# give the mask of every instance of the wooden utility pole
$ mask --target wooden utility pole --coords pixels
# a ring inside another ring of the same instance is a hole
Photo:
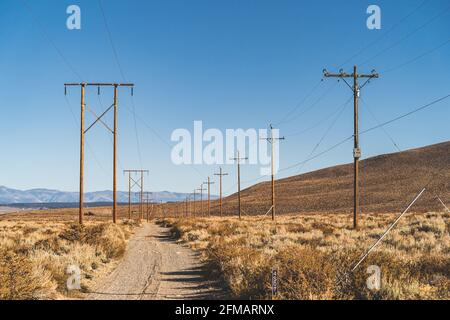
[[[340,70],[340,73],[336,74],[331,74],[325,69],[323,72],[325,77],[333,77],[342,79],[353,92],[354,100],[354,147],[353,151],[354,163],[354,205],[353,228],[357,229],[358,225],[359,205],[359,160],[361,156],[361,151],[359,143],[359,128],[358,99],[360,95],[360,91],[371,79],[375,78],[379,78],[379,74],[373,70],[371,74],[358,74],[357,67],[358,66],[354,66],[352,74],[348,74]],[[359,86],[358,81],[359,78],[367,78],[366,82],[361,86]],[[348,78],[353,78],[353,86],[351,86],[345,79]]]
[[[196,191],[198,190],[194,189],[193,194],[193,216],[197,215],[196,214]]]
[[[135,84],[129,83],[65,83],[65,95],[67,92],[67,87],[74,86],[80,86],[81,90],[81,116],[80,123],[81,121],[80,132],[80,173],[79,218],[79,223],[83,225],[84,209],[84,150],[85,134],[98,122],[102,123],[113,135],[114,139],[113,146],[113,207],[112,218],[115,224],[117,220],[117,179],[116,175],[117,153],[117,123],[118,101],[118,87],[131,87],[132,91]],[[98,94],[100,94],[100,87],[109,86],[114,88],[114,103],[108,108],[98,117],[93,110],[89,109],[89,111],[97,118],[85,131],[84,126],[85,111],[86,107],[85,100],[85,88],[91,86],[98,87]],[[114,125],[112,130],[102,119],[102,117],[113,108],[114,108]]]
[[[117,162],[117,97],[118,99],[117,94],[118,94],[117,89],[117,84],[114,84],[114,127],[113,132],[114,130],[113,139],[113,223],[116,223],[117,217]]]
[[[79,195],[79,225],[83,224],[84,210],[84,129],[85,97],[85,84],[81,84],[81,115],[80,120],[81,118],[80,137],[80,174]]]
[[[143,174],[141,173],[140,194],[140,219],[143,219]]]
[[[149,221],[149,202],[150,196],[149,198],[149,193],[147,190],[146,195],[146,200],[145,198],[146,207],[146,220],[148,224]]]
[[[144,185],[144,172],[145,174],[146,172],[148,176],[149,171],[148,170],[138,169],[131,169],[127,170],[123,170],[124,174],[128,172],[129,184],[129,193],[128,191],[129,197],[129,204],[128,208],[129,212],[128,213],[129,219],[131,219],[131,205],[132,189],[136,186],[140,187],[139,188],[139,220],[143,219],[143,215],[144,209],[143,205],[144,199],[143,195]],[[140,178],[136,178],[134,177],[136,174],[140,174]]]
[[[128,177],[129,178],[128,181],[128,219],[131,220],[131,172],[129,172]]]
[[[271,125],[270,124],[271,136],[267,138],[261,138],[268,141],[271,145],[271,185],[272,189],[271,200],[271,204],[272,220],[275,220],[276,209],[275,194],[275,141],[283,140],[285,139],[284,137],[278,138],[274,138],[273,131],[273,126]]]
[[[215,183],[210,181],[210,177],[208,176],[207,182],[203,182],[209,187],[207,187],[208,195],[208,216],[212,215],[211,214],[210,197],[210,185],[214,184]]]
[[[186,197],[185,200],[185,216],[188,217],[188,197]]]
[[[248,157],[241,158],[240,155],[239,150],[237,153],[237,157],[233,158],[230,159],[236,161],[237,161],[237,170],[238,188],[238,209],[239,219],[241,219],[241,195],[240,176],[240,161],[243,160],[248,160]]]
[[[207,189],[203,188],[203,183],[202,183],[199,189],[196,190],[200,192],[200,215],[203,216],[204,216],[203,207],[203,191],[207,191],[205,190]]]
[[[215,173],[214,175],[219,176],[220,194],[219,199],[220,211],[220,215],[221,217],[223,213],[222,210],[222,177],[228,175],[228,173],[223,173],[222,171],[222,167],[220,167],[219,173]]]

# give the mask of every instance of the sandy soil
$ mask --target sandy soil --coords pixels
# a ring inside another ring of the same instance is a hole
[[[100,280],[95,289],[85,298],[95,300],[145,300],[156,299],[161,300],[168,299],[172,300],[179,299],[219,299],[225,297],[225,293],[218,284],[206,279],[204,268],[197,253],[188,248],[177,243],[170,236],[169,229],[150,223],[140,228],[130,240],[126,254],[115,270],[105,278]]]

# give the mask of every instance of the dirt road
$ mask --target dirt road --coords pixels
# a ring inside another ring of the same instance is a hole
[[[86,298],[99,300],[120,299],[132,300],[167,299],[217,299],[225,297],[223,291],[214,283],[205,279],[205,272],[197,254],[192,250],[177,243],[170,237],[169,229],[149,223],[139,229],[129,242],[127,252],[118,266],[111,274],[101,281],[100,285]]]

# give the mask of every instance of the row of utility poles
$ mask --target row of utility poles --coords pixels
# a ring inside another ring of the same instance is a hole
[[[67,87],[74,86],[79,86],[81,90],[80,150],[80,173],[79,196],[79,223],[82,224],[84,215],[84,153],[85,135],[96,123],[101,123],[107,130],[113,134],[113,198],[112,219],[115,224],[117,220],[117,123],[118,99],[118,87],[130,87],[132,96],[134,84],[130,83],[65,83],[65,94],[67,94]],[[338,78],[344,81],[353,92],[354,104],[354,146],[353,150],[354,166],[354,177],[353,182],[354,188],[354,194],[353,227],[356,229],[358,225],[359,205],[359,160],[361,156],[361,151],[359,141],[359,118],[358,101],[360,94],[360,90],[372,79],[380,77],[374,70],[369,74],[358,74],[357,66],[354,66],[353,73],[345,73],[342,69],[337,73],[331,73],[324,69],[323,71],[324,77]],[[99,116],[85,104],[85,89],[92,86],[97,87],[99,96],[101,87],[113,87],[114,91],[113,104],[109,107]],[[131,191],[134,186],[140,187],[140,201],[139,218],[142,219],[144,214],[143,181],[144,172],[148,174],[148,170],[138,169],[123,171],[128,174],[129,182],[129,192],[128,217],[131,218]],[[273,129],[270,125],[271,133],[271,137],[262,138],[266,140],[272,145],[271,160],[271,187],[272,191],[271,198],[271,204],[272,220],[274,220],[276,212],[275,191],[275,171],[274,160],[275,162],[274,150],[275,142],[284,138],[275,138],[273,134]],[[210,186],[215,183],[210,181],[209,176],[207,182],[203,182],[199,189],[195,189],[193,195],[193,214],[196,215],[196,198],[197,192],[200,192],[200,197],[201,215],[204,215],[203,208],[203,192],[208,190],[208,216],[211,212],[210,195]],[[242,216],[241,203],[240,165],[242,161],[248,160],[248,157],[241,157],[238,151],[237,156],[231,159],[237,163],[237,177],[238,215],[241,220]],[[95,119],[91,125],[86,129],[84,124],[85,111],[86,107],[94,115]],[[213,175],[220,177],[220,196],[219,200],[220,208],[220,214],[223,215],[222,204],[222,178],[229,174],[223,173],[221,167],[220,172]],[[102,119],[112,108],[114,113],[113,128],[111,129]],[[187,216],[190,210],[189,197],[185,199],[185,213]],[[366,82],[361,87],[357,81],[361,78],[365,78]],[[140,173],[140,180],[132,178],[132,174]],[[348,78],[353,78],[353,85],[351,85],[345,80]],[[148,220],[148,197],[145,201],[147,204],[146,211]],[[203,188],[207,184],[207,189]]]
[[[65,93],[67,96],[67,87],[80,86],[81,99],[80,108],[81,113],[80,118],[80,160],[79,193],[79,224],[83,224],[84,216],[84,165],[85,159],[84,154],[85,138],[85,134],[98,123],[102,124],[113,136],[113,198],[112,217],[113,223],[117,223],[117,156],[118,108],[118,87],[131,87],[131,95],[133,95],[134,83],[82,83],[64,83]],[[129,185],[128,196],[128,218],[131,219],[132,189],[136,186],[140,188],[139,197],[139,220],[144,219],[144,203],[146,203],[146,218],[149,219],[149,197],[147,192],[147,198],[144,200],[144,173],[148,174],[149,170],[137,169],[123,171],[128,174]],[[97,87],[97,94],[100,95],[100,88],[105,87],[114,87],[113,104],[108,107],[104,112],[98,115],[85,103],[85,92],[87,87]],[[86,109],[96,118],[85,130],[85,114]],[[113,129],[102,118],[113,109]],[[136,174],[140,174],[140,178],[135,177]]]
[[[268,212],[272,212],[272,220],[274,220],[276,211],[275,192],[275,145],[276,141],[282,140],[286,139],[283,137],[279,138],[274,136],[273,132],[274,128],[270,126],[271,133],[270,137],[261,138],[267,140],[271,145],[271,185],[272,189],[271,196],[271,206]],[[210,181],[210,177],[208,175],[207,181],[202,183],[199,189],[195,189],[193,195],[193,203],[194,209],[193,214],[196,215],[196,198],[197,192],[200,192],[200,197],[201,215],[204,215],[203,208],[203,191],[208,191],[208,217],[211,213],[210,196],[210,186],[215,183]],[[242,218],[241,195],[241,162],[248,160],[248,157],[241,157],[239,150],[236,157],[229,159],[236,162],[237,166],[237,186],[238,208],[238,216],[240,220]],[[223,172],[221,166],[219,172],[213,174],[219,177],[220,193],[219,197],[220,215],[223,216],[223,209],[222,178],[229,174]],[[189,215],[189,197],[186,197],[185,214]],[[203,188],[206,184],[207,189]]]
[[[337,73],[331,73],[324,69],[323,72],[325,78],[339,78],[353,91],[354,108],[353,117],[354,131],[353,136],[354,140],[353,155],[354,160],[353,191],[353,228],[358,229],[359,203],[360,194],[359,189],[359,161],[361,157],[361,150],[359,140],[359,106],[358,104],[361,90],[373,79],[379,78],[379,74],[374,70],[369,74],[359,74],[357,66],[353,66],[353,73],[345,73],[342,69]],[[271,125],[271,137],[262,138],[266,140],[272,145],[271,160],[272,171],[271,180],[271,187],[272,191],[271,198],[271,208],[268,210],[272,212],[272,220],[275,219],[276,212],[275,191],[274,147],[276,140],[284,140],[284,137],[276,139],[273,135],[273,128]],[[240,166],[241,162],[247,160],[247,157],[241,157],[238,151],[237,157],[231,159],[237,162],[237,184],[238,188],[237,192],[238,198],[238,213],[240,219],[242,215],[241,204]],[[200,191],[202,201],[203,183],[199,189],[194,190],[194,214],[195,212],[195,199],[196,191]],[[222,184],[220,187],[220,212],[222,215]],[[208,176],[208,204],[208,213],[210,213],[209,192],[210,181]],[[353,78],[353,85],[351,85],[345,80],[348,78]],[[361,86],[358,80],[362,78],[367,80]],[[186,200],[186,215],[188,211],[188,197]],[[222,178],[222,168],[218,175]]]
[[[98,123],[101,123],[107,130],[113,134],[113,198],[112,219],[115,224],[117,221],[117,132],[118,96],[118,87],[131,87],[131,94],[133,94],[133,90],[134,84],[130,83],[65,83],[65,94],[67,94],[67,87],[75,86],[79,86],[81,90],[81,99],[80,132],[80,170],[79,193],[79,223],[83,225],[84,211],[84,155],[85,135],[92,127]],[[99,96],[100,94],[100,87],[113,87],[114,91],[113,104],[109,107],[99,116],[90,108],[85,103],[85,89],[92,86],[97,88]],[[85,111],[86,107],[93,114],[96,119],[86,130],[85,128]],[[111,129],[102,119],[112,108],[114,115],[113,120],[113,128]]]
[[[132,189],[136,186],[140,188],[139,197],[139,219],[143,219],[144,213],[144,176],[145,172],[148,176],[149,171],[141,169],[132,169],[130,170],[124,170],[124,174],[128,173],[128,219],[132,218],[131,214],[132,212],[131,208],[132,200]],[[140,176],[140,178],[136,178],[136,175]],[[148,192],[147,195],[148,198]]]

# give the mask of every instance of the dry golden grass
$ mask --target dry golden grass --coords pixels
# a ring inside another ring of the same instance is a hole
[[[127,240],[131,235],[135,222],[125,220],[115,225],[110,222],[90,220],[83,226],[69,222],[53,222],[46,217],[46,219],[38,219],[35,214],[28,214],[29,219],[0,221],[0,300],[9,299],[46,299],[75,298],[79,297],[80,292],[67,291],[66,283],[69,276],[66,272],[68,266],[77,265],[81,270],[81,281],[82,291],[88,290],[98,278],[110,271],[126,249]],[[23,219],[27,215],[22,215]]]
[[[235,296],[239,298],[258,298],[267,299],[271,297],[271,271],[273,267],[278,270],[279,292],[277,299],[450,299],[450,213],[428,213],[426,214],[411,214],[404,217],[379,246],[353,274],[345,275],[358,259],[378,238],[396,217],[392,214],[363,215],[361,219],[361,227],[357,232],[351,229],[351,216],[343,214],[279,216],[274,224],[269,218],[245,217],[241,222],[236,218],[166,218],[162,222],[173,226],[173,232],[184,242],[202,251],[204,257],[224,279]],[[380,291],[370,291],[366,285],[368,265],[378,265],[382,270],[382,285]]]

